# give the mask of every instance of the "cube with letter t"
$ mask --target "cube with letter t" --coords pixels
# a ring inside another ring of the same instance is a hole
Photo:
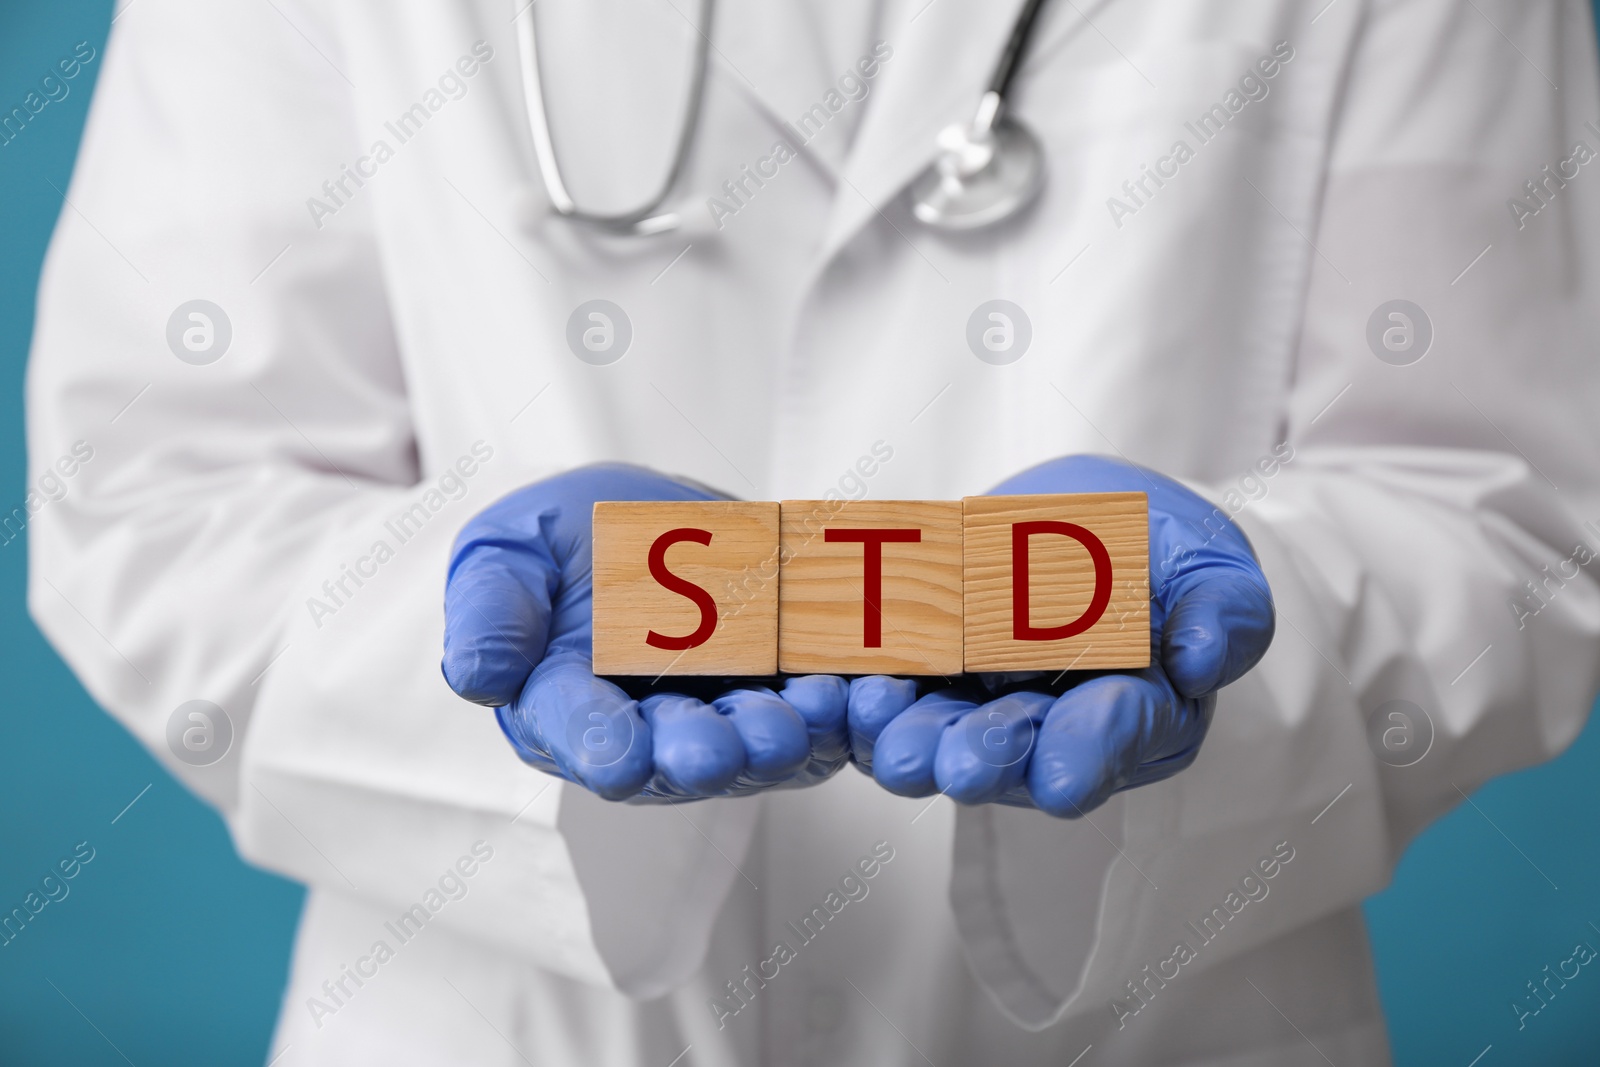
[[[1147,497],[1141,493],[969,497],[964,500],[964,560],[965,670],[982,671],[1136,668],[1150,665]]]
[[[594,596],[593,605],[594,671],[601,675],[769,675],[777,673],[779,504],[771,502],[710,501],[706,502],[598,502],[593,513]]]
[[[962,505],[953,501],[812,501],[782,502],[782,570],[780,580],[780,669],[787,673],[954,675],[962,670]]]

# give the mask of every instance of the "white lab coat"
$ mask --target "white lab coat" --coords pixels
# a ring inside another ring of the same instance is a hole
[[[1406,841],[1483,780],[1556,754],[1579,730],[1597,685],[1600,591],[1573,552],[1600,514],[1600,369],[1592,351],[1600,296],[1600,176],[1588,166],[1538,200],[1523,184],[1599,140],[1593,26],[1583,0],[1094,1],[1048,6],[1015,98],[1048,153],[1049,187],[1030,215],[984,235],[950,238],[917,227],[898,194],[931,157],[937,130],[969,115],[1019,2],[721,5],[702,125],[679,190],[688,229],[655,239],[609,238],[542,216],[507,0],[237,4],[140,0],[117,20],[77,170],[45,271],[29,390],[31,463],[39,470],[86,440],[95,454],[32,519],[32,612],[96,698],[227,818],[242,855],[311,886],[274,1049],[278,1064],[879,1064],[1380,1064],[1389,1057],[1358,903],[1383,885]],[[459,525],[507,489],[592,460],[631,460],[764,500],[826,493],[957,499],[1045,458],[1083,451],[1117,454],[1183,478],[1239,514],[1275,590],[1280,633],[1260,668],[1224,692],[1200,759],[1175,779],[1121,795],[1085,821],[892,797],[850,768],[822,787],[670,808],[611,805],[518,763],[489,714],[452,696],[439,673],[444,559]],[[587,207],[621,208],[650,193],[672,149],[693,36],[666,3],[542,2],[552,117],[568,182]],[[716,228],[703,201],[761,157],[877,39],[892,47],[869,91]],[[191,698],[223,706],[237,734],[229,756],[202,769],[169,758],[167,718]],[[1420,764],[1395,769],[1373,758],[1366,717],[1394,698],[1425,709],[1436,735]],[[1365,338],[1374,308],[1402,297],[1425,308],[1436,336],[1420,363],[1380,362]],[[600,297],[626,310],[632,346],[609,367],[579,361],[564,340],[572,309]],[[964,333],[977,304],[1000,297],[1026,310],[1032,347],[1006,367],[975,359]],[[230,350],[205,367],[175,359],[163,335],[174,308],[202,297],[230,317]],[[1187,128],[1284,40],[1294,58],[1206,144]],[[808,943],[788,931],[880,841],[895,857]],[[480,39],[492,50],[458,98],[426,92]],[[780,937],[796,957],[727,1005]],[[402,145],[385,124],[421,102],[427,123]],[[461,860],[465,897],[428,893]],[[391,928],[416,904],[427,924],[405,941]],[[1177,172],[1133,197],[1143,164]],[[371,175],[330,198],[345,165]],[[421,502],[406,539],[387,521]],[[1273,879],[1242,882],[1278,850]],[[1162,164],[1181,138],[1194,158]]]

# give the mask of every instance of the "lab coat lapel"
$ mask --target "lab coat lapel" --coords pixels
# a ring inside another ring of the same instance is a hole
[[[891,58],[885,62],[873,90],[874,94],[845,165],[823,246],[823,262],[836,253],[852,236],[934,158],[936,133],[950,123],[970,120],[1005,39],[1022,4],[1020,0],[903,0],[891,6],[882,36],[895,49]]]
[[[769,0],[765,3],[718,3],[714,47],[710,62],[715,72],[743,91],[778,124],[790,122],[805,112],[826,91],[835,73],[822,68],[814,44],[820,29],[811,23],[820,16],[813,5],[797,0]],[[837,166],[826,159],[820,160],[824,165]]]

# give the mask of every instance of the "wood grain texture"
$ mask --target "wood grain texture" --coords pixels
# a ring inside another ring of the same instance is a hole
[[[779,662],[781,671],[795,673],[931,675],[954,676],[962,670],[962,504],[957,501],[813,501],[783,501],[781,517],[783,564],[779,588]],[[878,559],[877,610],[873,611],[871,560]]]
[[[1143,493],[971,497],[964,499],[964,663],[966,671],[1097,669],[1146,667],[1150,661],[1148,529],[1147,500]],[[1018,540],[1014,526],[1019,523],[1068,523],[1088,531],[1104,545],[1110,584],[1105,607],[1092,626],[1075,635],[1046,639],[1018,639],[1031,626],[1036,634],[1059,632],[1092,611],[1097,586],[1094,553],[1078,540],[1054,528],[1041,528],[1027,538],[1027,612],[1019,620],[1013,581]]]
[[[593,603],[595,673],[601,675],[769,675],[777,673],[779,506],[776,502],[713,501],[709,502],[598,502],[593,513],[594,598]],[[651,574],[650,555],[659,537],[674,531],[693,530],[709,536],[709,544],[681,538],[659,550],[669,585]],[[693,636],[710,622],[713,627],[704,642],[690,648],[653,646],[650,635],[667,644]],[[684,581],[703,591],[697,594],[707,611],[683,585]]]

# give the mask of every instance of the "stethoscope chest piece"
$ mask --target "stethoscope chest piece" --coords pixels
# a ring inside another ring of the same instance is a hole
[[[913,213],[920,222],[935,228],[951,231],[973,230],[989,226],[1019,213],[1039,195],[1044,182],[1045,165],[1042,148],[1034,135],[1024,126],[1003,115],[990,126],[951,126],[939,135],[940,157],[911,184],[910,193]]]
[[[1043,0],[1025,0],[971,123],[948,126],[937,136],[938,158],[912,182],[909,191],[914,217],[927,226],[948,231],[970,231],[990,226],[1020,213],[1040,194],[1045,178],[1044,151],[1036,136],[1009,113],[1009,91],[1043,5]]]

